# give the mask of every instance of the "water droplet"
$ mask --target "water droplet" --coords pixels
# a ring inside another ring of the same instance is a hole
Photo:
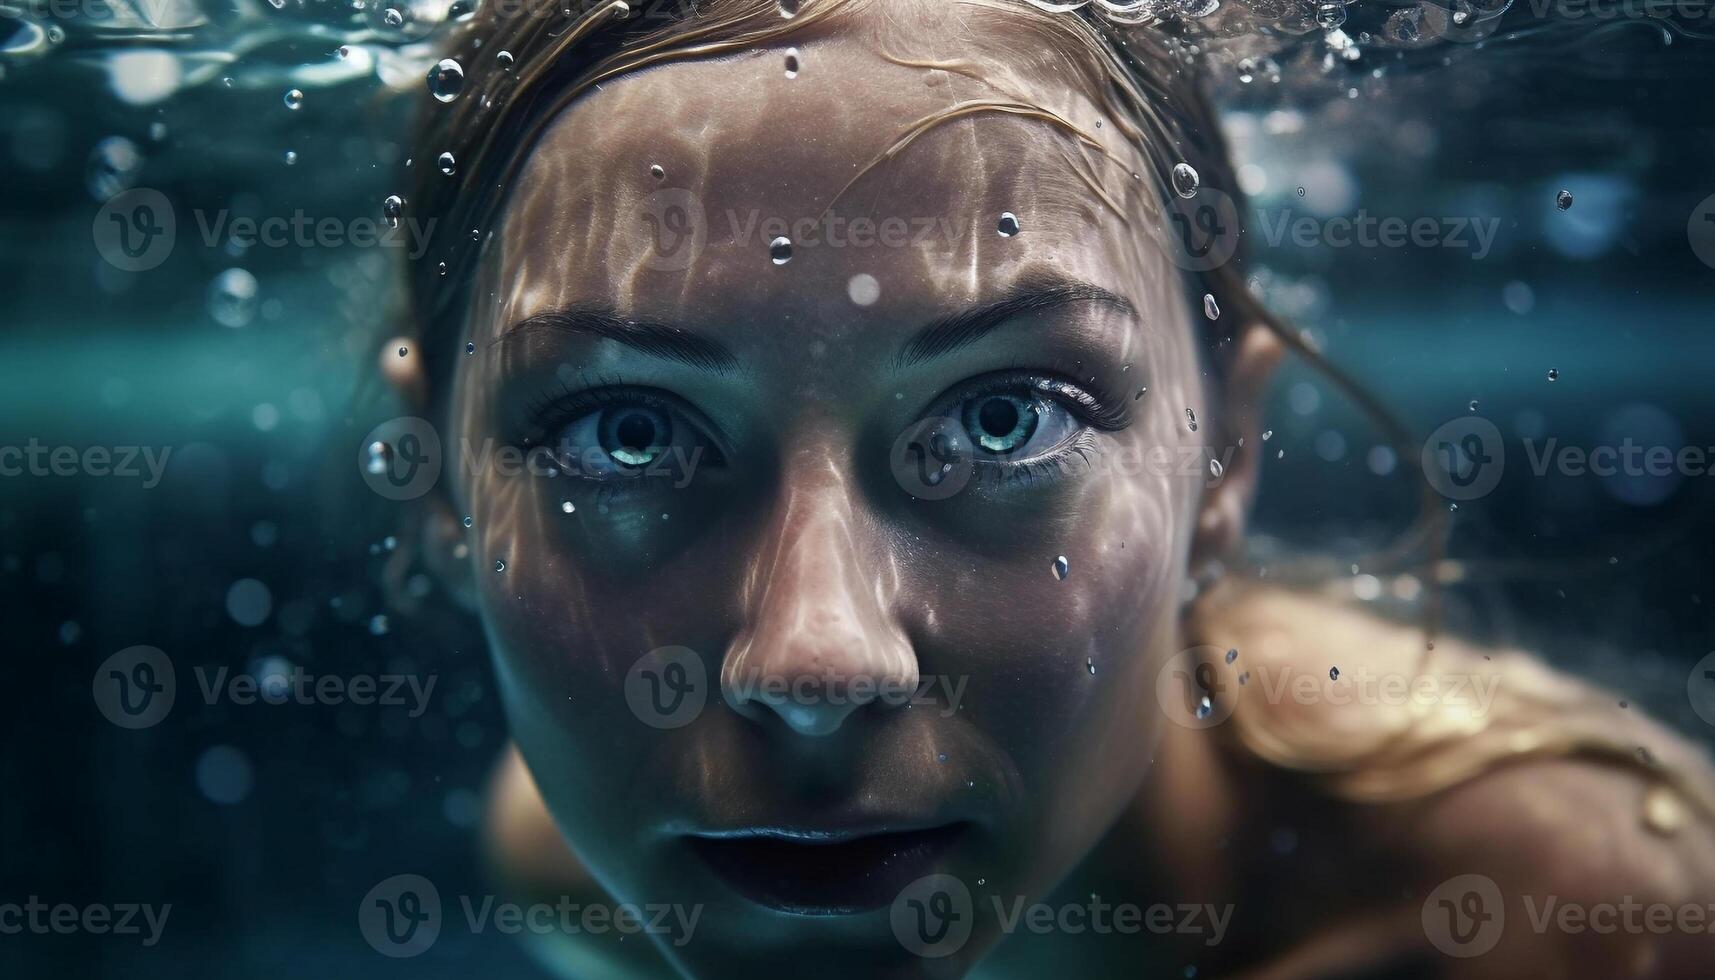
[[[657,180],[664,180],[666,175],[664,168],[658,164],[650,166],[650,173],[653,178]]]
[[[437,159],[437,164],[440,171],[443,175],[452,176],[456,171],[456,163],[454,155],[450,152],[442,152]]]
[[[447,263],[443,261],[437,263],[437,272],[440,277],[445,277],[449,271]]]
[[[284,154],[283,158],[286,165],[289,166],[295,165],[298,159],[298,155],[295,151],[287,150]]]
[[[1238,651],[1234,648],[1229,650],[1225,656],[1225,661],[1227,664],[1231,664],[1235,662],[1238,656]]]
[[[405,346],[400,346],[397,351],[398,356],[402,358],[408,356],[408,348]]]
[[[404,19],[402,14],[397,8],[388,8],[384,11],[383,20],[385,25],[392,28],[396,28],[402,26]]]
[[[799,11],[800,0],[777,0],[777,6],[782,17],[789,19],[796,16]]]
[[[1096,674],[1097,670],[1092,658],[1087,658],[1087,667],[1088,673],[1092,676]]]
[[[1468,407],[1471,412],[1477,412],[1479,405],[1478,399],[1472,399],[1469,403]]]
[[[1134,401],[1140,400],[1147,391],[1147,387],[1139,387],[1134,395]]]
[[[1267,441],[1273,437],[1273,429],[1263,431],[1261,437],[1263,441]]]
[[[1020,226],[1018,218],[1011,212],[1003,212],[998,221],[997,230],[1002,237],[1012,237],[1020,233]]]
[[[207,307],[212,318],[221,325],[236,329],[248,325],[254,317],[257,308],[258,282],[251,273],[241,268],[234,267],[226,270],[215,277],[210,286],[207,301]]]
[[[1303,198],[1306,194],[1306,189],[1302,186],[1298,186],[1296,189],[1296,193],[1298,197]]]
[[[443,59],[431,68],[427,76],[428,87],[432,95],[441,103],[450,103],[459,97],[464,87],[465,76],[461,63],[452,59]]]
[[[1195,432],[1198,430],[1198,424],[1196,418],[1192,409],[1188,407],[1184,410],[1187,420],[1188,431]]]
[[[860,273],[851,277],[848,281],[848,297],[852,303],[861,307],[871,306],[878,301],[881,290],[879,282],[874,276],[866,273]]]
[[[1339,677],[1339,670],[1337,666],[1330,667],[1329,674],[1330,680],[1337,681]]]
[[[1572,194],[1569,190],[1561,189],[1556,195],[1556,206],[1561,211],[1569,210],[1573,203],[1574,199]]]
[[[350,48],[345,45],[341,45],[337,50],[337,55],[341,60],[348,58],[350,54]]]
[[[515,61],[515,57],[508,51],[502,50],[496,54],[496,63],[505,71],[509,71],[513,68]]]
[[[468,529],[472,527],[474,522],[472,517],[468,516],[465,516],[462,521],[463,526]]]
[[[399,195],[390,195],[383,200],[382,212],[385,222],[389,228],[397,228],[402,214],[403,200]]]
[[[778,266],[783,265],[790,261],[793,254],[793,247],[790,239],[784,236],[780,236],[773,239],[770,243],[770,256],[772,263]]]
[[[504,572],[506,567],[504,560],[498,559],[494,562],[494,570],[497,572]]]
[[[466,355],[474,354],[476,350],[476,345],[472,342],[467,341],[465,348]]]
[[[380,475],[388,473],[392,457],[392,450],[385,442],[376,441],[369,444],[365,450],[365,471],[372,475]]]
[[[1069,560],[1064,556],[1057,556],[1052,565],[1052,569],[1054,574],[1058,580],[1064,581],[1067,577],[1069,573]]]
[[[1347,12],[1345,4],[1342,0],[1323,0],[1317,4],[1316,13],[1316,20],[1319,26],[1326,30],[1333,30],[1341,27],[1347,19]]]
[[[1206,293],[1203,298],[1203,310],[1205,315],[1209,320],[1213,321],[1218,319],[1220,315],[1220,309],[1214,295]]]
[[[1224,471],[1222,465],[1218,459],[1211,458],[1209,461],[1209,470],[1211,477],[1218,480],[1222,477]]]
[[[1547,381],[1554,382],[1558,380],[1560,376],[1560,372],[1555,368],[1550,368],[1547,372]]]
[[[1172,184],[1175,191],[1181,198],[1191,198],[1195,196],[1200,185],[1200,178],[1198,172],[1188,163],[1181,162],[1175,165],[1172,171]]]
[[[575,512],[575,506],[573,502],[568,500],[562,502],[560,509],[565,514],[571,514]]]
[[[452,21],[461,21],[469,19],[475,13],[475,5],[473,0],[453,0],[448,9],[447,20]]]
[[[798,49],[794,47],[787,49],[785,56],[785,76],[789,79],[793,79],[797,77],[800,69],[800,62]]]
[[[286,107],[291,110],[296,110],[300,108],[304,101],[304,93],[298,89],[294,88],[289,90],[284,94],[283,101]]]

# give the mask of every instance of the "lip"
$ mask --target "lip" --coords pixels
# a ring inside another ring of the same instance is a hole
[[[685,838],[691,851],[736,892],[759,905],[797,915],[827,916],[861,914],[886,906],[911,882],[930,872],[939,859],[966,834],[971,825],[959,822],[938,825],[900,828],[838,828],[762,827],[692,833]]]

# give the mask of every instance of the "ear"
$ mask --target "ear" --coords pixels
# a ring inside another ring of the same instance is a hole
[[[1242,330],[1229,361],[1225,390],[1216,395],[1220,408],[1221,429],[1226,445],[1219,450],[1224,471],[1205,491],[1198,516],[1198,526],[1192,543],[1191,567],[1197,570],[1234,552],[1242,541],[1248,514],[1257,490],[1264,445],[1261,440],[1263,403],[1273,372],[1284,352],[1284,346],[1269,327],[1257,321]]]
[[[440,587],[468,613],[477,611],[474,575],[464,528],[456,506],[451,482],[456,476],[456,467],[444,465],[441,477],[430,492],[405,505],[409,508],[402,516],[401,539],[415,545],[412,550]],[[422,360],[411,337],[395,337],[384,345],[380,354],[380,370],[408,414],[428,417],[428,383]],[[395,568],[388,568],[387,583],[390,603],[408,611],[417,603],[396,583],[409,565],[412,552],[408,550]],[[442,433],[442,447],[452,445],[446,433]]]

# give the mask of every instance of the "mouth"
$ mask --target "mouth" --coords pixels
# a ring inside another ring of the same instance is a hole
[[[773,828],[691,835],[688,839],[692,851],[736,892],[761,905],[792,914],[826,916],[860,914],[888,905],[909,883],[930,872],[940,858],[965,834],[968,824],[954,823],[928,828],[867,833]]]

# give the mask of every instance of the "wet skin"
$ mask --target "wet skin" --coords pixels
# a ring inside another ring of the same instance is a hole
[[[580,461],[552,478],[493,467],[461,468],[453,508],[474,518],[468,576],[497,657],[513,734],[560,829],[606,891],[624,901],[701,907],[695,941],[663,949],[696,975],[749,975],[815,955],[819,974],[904,975],[926,966],[894,938],[887,905],[900,883],[934,871],[1032,900],[1054,886],[1102,837],[1138,792],[1164,726],[1154,696],[1157,671],[1175,649],[1181,592],[1200,518],[1243,480],[1211,489],[1203,465],[1181,473],[1179,449],[1204,446],[1228,406],[1209,403],[1182,281],[1140,228],[1154,183],[1130,178],[1146,168],[1084,97],[1050,75],[1019,70],[1010,87],[1101,137],[1125,165],[1088,156],[1133,220],[1102,207],[1070,170],[1068,155],[1086,154],[1062,128],[1013,115],[983,114],[942,125],[846,186],[914,122],[955,102],[997,93],[962,76],[892,63],[880,55],[1018,60],[1000,37],[886,38],[855,31],[799,40],[800,75],[786,78],[783,48],[723,62],[682,64],[622,78],[570,105],[533,150],[487,246],[469,335],[478,352],[461,358],[450,408],[455,432],[472,445],[550,446]],[[688,647],[709,704],[682,728],[652,726],[627,702],[627,674],[649,650]],[[891,463],[901,434],[932,417],[951,417],[972,468],[968,484],[947,499],[919,499]],[[999,938],[988,922],[940,968],[963,971]],[[949,345],[923,339],[962,315],[989,328]],[[791,261],[771,261],[769,218],[787,220]],[[1161,447],[1175,465],[1140,465],[1141,454]],[[1018,215],[1020,235],[996,233],[1003,211]],[[876,224],[804,223],[828,212]],[[701,226],[680,242],[682,205]],[[875,690],[922,691],[910,706]]]

